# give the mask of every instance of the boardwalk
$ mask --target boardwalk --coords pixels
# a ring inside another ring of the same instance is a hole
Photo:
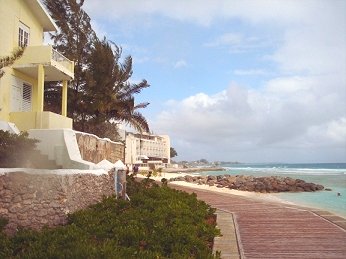
[[[223,258],[299,258],[339,258],[346,259],[346,220],[332,215],[326,212],[314,211],[287,205],[254,200],[248,198],[228,194],[218,193],[174,185],[171,187],[189,192],[195,192],[199,199],[203,200],[223,213],[222,218],[227,220],[227,213],[229,216],[229,222],[234,222],[234,230],[230,229],[226,232],[234,232],[234,237],[227,235],[229,243],[234,242],[226,247],[232,251],[224,254]],[[238,247],[238,255],[233,252]],[[237,246],[233,245],[237,240]],[[223,242],[222,246],[228,245]]]

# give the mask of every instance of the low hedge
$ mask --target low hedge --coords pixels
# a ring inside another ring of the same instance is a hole
[[[160,187],[147,179],[140,183],[136,182],[132,179],[128,180],[128,191],[131,201],[117,200],[113,197],[104,198],[102,202],[80,211],[74,213],[69,216],[68,224],[52,229],[45,228],[38,232],[31,230],[21,230],[11,238],[0,233],[0,258],[213,258],[211,247],[212,239],[220,233],[215,227],[215,222],[210,220],[215,212],[211,207],[202,201],[197,200],[195,195],[171,189],[166,186]]]

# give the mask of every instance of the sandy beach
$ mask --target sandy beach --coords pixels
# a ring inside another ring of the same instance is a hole
[[[296,204],[282,200],[275,196],[267,193],[263,193],[243,191],[236,190],[225,188],[219,188],[215,186],[204,185],[200,185],[183,181],[175,181],[173,182],[169,182],[168,185],[172,185],[189,187],[202,190],[206,190],[211,191],[217,193],[223,193],[241,196],[246,197],[253,199],[262,201],[280,203],[292,205],[296,205]],[[151,176],[150,179],[160,182],[162,178],[166,178],[167,180],[181,176],[185,176],[187,175],[194,176],[190,173],[176,172],[162,172],[160,176]],[[137,177],[145,178],[146,176],[139,174]],[[196,171],[188,171],[191,172],[197,172],[197,168]]]

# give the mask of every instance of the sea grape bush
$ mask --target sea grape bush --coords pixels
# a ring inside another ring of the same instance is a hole
[[[0,251],[3,251],[0,257],[24,258],[213,258],[210,245],[214,237],[220,233],[215,227],[215,223],[210,223],[210,218],[213,218],[215,210],[202,201],[198,201],[195,195],[173,190],[166,186],[160,187],[149,179],[146,179],[140,183],[130,178],[128,182],[128,192],[132,201],[117,200],[113,197],[104,198],[102,202],[91,206],[70,215],[67,225],[51,229],[46,228],[39,232],[28,230],[21,230],[12,238],[0,234]]]

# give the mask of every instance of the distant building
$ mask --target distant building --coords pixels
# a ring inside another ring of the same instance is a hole
[[[152,135],[144,133],[136,133],[126,132],[125,140],[126,144],[125,151],[125,163],[133,165],[138,164],[142,170],[166,167],[170,162],[170,140],[169,136],[165,135]]]

